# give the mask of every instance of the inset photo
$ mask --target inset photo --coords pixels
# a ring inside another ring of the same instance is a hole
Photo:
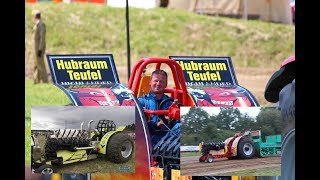
[[[91,173],[135,173],[135,106],[129,106],[118,107],[114,106],[33,106],[31,112],[31,151],[32,169],[33,173],[51,174],[52,173],[72,173],[76,174]]]
[[[180,148],[181,156],[180,163],[182,176],[281,176],[281,135],[282,131],[281,120],[281,112],[275,107],[181,107],[181,144]]]

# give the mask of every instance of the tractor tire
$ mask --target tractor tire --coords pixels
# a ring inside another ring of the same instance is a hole
[[[254,157],[256,151],[253,141],[248,137],[242,137],[239,142],[237,148],[237,155],[239,159],[250,159]]]
[[[108,143],[107,148],[107,158],[111,161],[115,163],[124,163],[130,160],[133,154],[134,150],[134,143],[132,137],[127,134],[121,133],[117,133],[112,136],[111,137]]]
[[[210,154],[207,159],[208,164],[209,163],[212,163],[213,162],[213,158]]]
[[[168,134],[163,137],[160,140],[153,148],[152,154],[154,158],[154,161],[158,162],[159,167],[164,169],[167,168],[168,164],[170,167],[170,164],[180,164],[180,136],[177,136],[172,134]],[[170,179],[168,175],[167,180],[168,178]]]
[[[38,168],[35,170],[35,173],[50,174],[54,173],[53,172],[53,170],[52,166],[45,164],[43,165],[42,165]]]
[[[158,156],[179,157],[180,157],[180,137],[178,136],[171,135],[171,136],[167,134],[167,135],[162,138],[153,148],[153,155]]]
[[[90,141],[89,139],[75,138],[48,138],[45,145],[45,152],[47,159],[55,159],[57,155],[56,152],[59,150],[64,150],[73,151],[71,152],[77,151],[73,148],[78,147],[87,147],[90,145]]]

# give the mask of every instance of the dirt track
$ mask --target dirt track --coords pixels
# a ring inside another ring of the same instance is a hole
[[[191,157],[183,157],[180,159],[181,169],[181,175],[194,176],[210,176],[225,173],[235,172],[237,171],[258,169],[270,167],[280,167],[281,163],[280,156],[269,157],[261,158],[246,159],[238,160],[229,160],[226,158],[214,159],[214,163],[201,162],[200,164],[199,160],[199,156],[193,156]],[[236,173],[233,175],[237,175]]]

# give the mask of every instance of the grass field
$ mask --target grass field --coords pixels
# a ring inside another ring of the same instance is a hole
[[[200,152],[181,152],[181,157],[185,157],[194,156],[199,156],[200,158],[201,154]]]
[[[130,32],[131,64],[133,64],[143,57],[167,57],[171,55],[212,56],[231,56],[234,66],[239,67],[258,67],[262,68],[279,67],[281,61],[294,53],[295,33],[295,27],[291,25],[278,24],[254,20],[233,19],[225,17],[205,16],[185,11],[162,8],[146,9],[130,8]],[[43,20],[46,24],[47,30],[47,54],[101,54],[109,53],[113,54],[117,68],[126,66],[127,62],[126,28],[125,19],[125,9],[84,3],[70,3],[72,4],[43,2],[44,3],[26,4],[26,15],[25,34],[27,77],[30,78],[30,73],[33,61],[32,31],[33,23],[31,13],[32,9],[41,9]],[[124,71],[118,74],[126,78],[128,74]]]

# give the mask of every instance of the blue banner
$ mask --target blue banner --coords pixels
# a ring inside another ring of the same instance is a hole
[[[175,60],[181,67],[183,71],[187,87],[219,87],[228,88],[237,86],[238,84],[231,61],[231,57],[209,57],[187,56],[169,56],[169,58]]]
[[[112,54],[98,54],[96,55],[91,54],[87,55],[47,55],[47,58],[51,73],[52,78],[54,84],[66,87],[69,89],[79,86],[84,87],[92,87],[107,86],[112,84],[119,83],[119,80]],[[75,87],[69,87],[74,85]]]

